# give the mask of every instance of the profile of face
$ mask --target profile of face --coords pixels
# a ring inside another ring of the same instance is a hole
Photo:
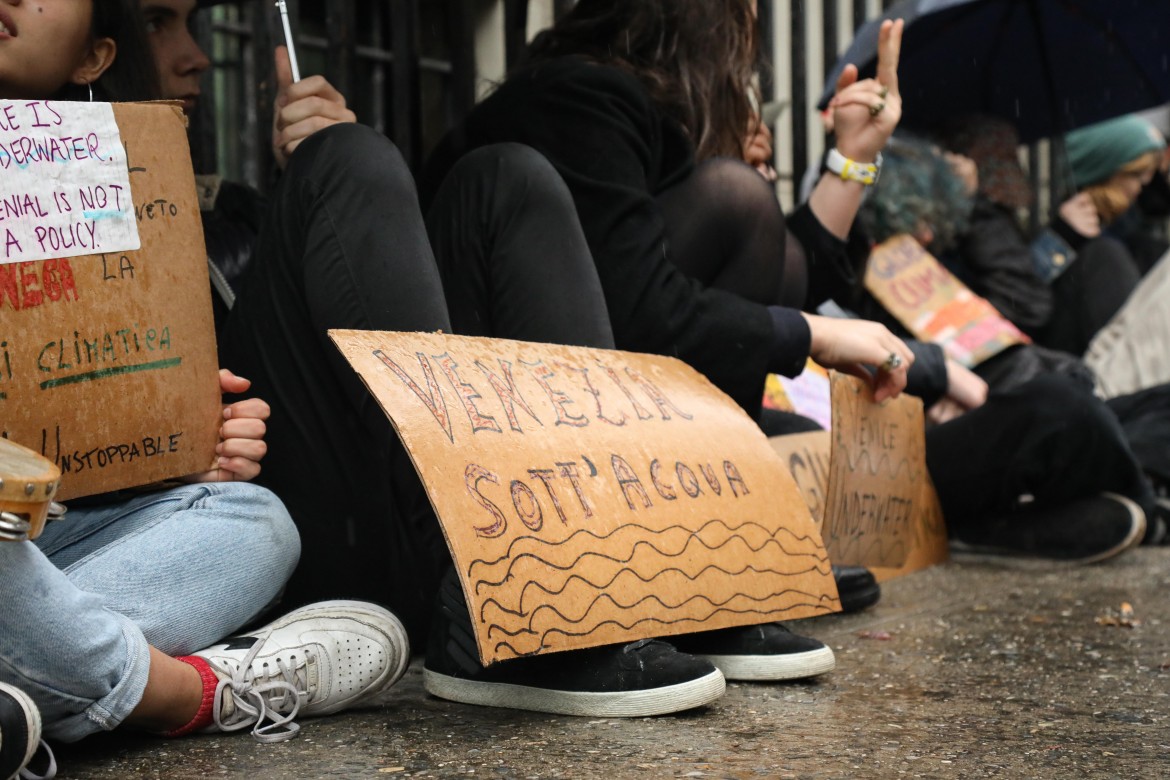
[[[112,62],[116,51],[115,43],[108,38],[94,39],[91,34],[93,7],[91,0],[0,0],[0,97],[10,99],[41,99],[50,97],[68,84],[93,84]]]
[[[200,85],[201,76],[210,67],[211,62],[195,40],[192,30],[197,5],[195,0],[142,0],[142,12],[147,26],[148,38],[159,75],[162,98],[183,101],[185,112],[189,113],[194,109],[201,92]]]
[[[1139,170],[1125,170],[1115,173],[1105,185],[1114,189],[1119,193],[1123,195],[1127,202],[1127,207],[1133,205],[1137,200],[1143,187],[1149,183],[1158,169],[1152,164]]]

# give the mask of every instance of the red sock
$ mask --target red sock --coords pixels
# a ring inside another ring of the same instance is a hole
[[[201,730],[211,725],[213,721],[213,707],[215,695],[219,679],[208,663],[204,658],[196,656],[182,656],[175,659],[193,666],[199,673],[203,684],[203,693],[200,706],[196,714],[190,722],[180,728],[167,732],[163,736],[173,738],[187,735]]]

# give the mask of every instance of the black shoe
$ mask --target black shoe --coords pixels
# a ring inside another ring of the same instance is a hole
[[[0,780],[15,780],[27,766],[36,752],[41,739],[41,720],[39,711],[32,700],[23,691],[4,683],[0,683]],[[49,768],[44,777],[50,778],[56,775],[56,764],[50,751],[49,756]],[[35,777],[26,772],[25,777]]]
[[[966,529],[958,529],[951,545],[958,551],[965,551],[1046,558],[1077,563],[1090,563],[1104,560],[1118,555],[1139,543],[1146,529],[1146,517],[1140,507],[1130,499],[1110,493],[1078,500],[1055,508],[1027,509],[989,520]]]
[[[439,595],[438,613],[431,628],[424,669],[424,687],[430,695],[462,703],[592,717],[641,717],[671,713],[708,704],[723,694],[726,685],[722,674],[710,662],[679,652],[668,643],[651,640],[502,661],[486,668],[480,665],[466,605],[457,579],[452,571],[444,578]]]
[[[1147,514],[1147,527],[1141,542],[1142,545],[1156,546],[1170,543],[1170,499],[1161,496],[1155,499],[1153,508]]]
[[[795,634],[781,623],[762,624],[701,632],[671,637],[671,642],[683,652],[704,657],[716,666],[727,680],[778,681],[807,678],[831,671],[835,665],[835,658],[831,649],[817,640]]]
[[[831,569],[838,591],[842,612],[854,612],[862,610],[874,605],[879,601],[881,594],[881,588],[871,571],[864,567],[858,566],[839,566],[833,565]]]

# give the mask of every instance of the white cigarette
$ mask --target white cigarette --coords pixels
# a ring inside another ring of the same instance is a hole
[[[288,12],[286,0],[276,0],[275,4],[280,13],[286,45],[288,52],[290,62],[293,81],[300,82],[300,74]]]

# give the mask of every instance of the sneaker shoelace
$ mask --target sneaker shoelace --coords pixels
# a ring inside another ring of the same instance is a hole
[[[39,744],[38,751],[44,751],[48,758],[48,765],[44,775],[37,774],[26,768],[20,769],[17,776],[22,780],[53,780],[56,776],[58,767],[53,753],[47,742],[42,739]]]
[[[261,637],[252,647],[228,679],[221,679],[216,688],[213,707],[213,715],[216,725],[225,732],[234,731],[253,726],[251,734],[258,742],[269,743],[289,740],[299,732],[300,726],[294,721],[303,699],[309,697],[307,674],[308,664],[313,661],[311,654],[305,653],[304,662],[298,670],[296,654],[289,655],[289,666],[280,657],[275,660],[275,671],[258,676],[251,665],[268,637]],[[223,697],[229,688],[232,695],[234,710],[228,717],[223,715]],[[265,726],[265,720],[272,721]]]

